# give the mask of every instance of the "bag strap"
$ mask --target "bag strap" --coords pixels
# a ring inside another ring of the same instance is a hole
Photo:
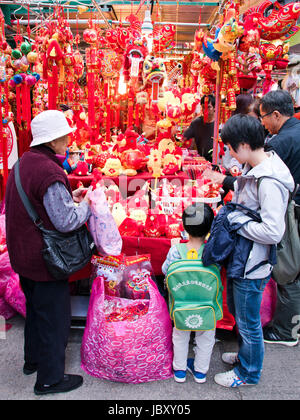
[[[28,214],[31,219],[35,225],[39,228],[43,228],[43,224],[34,208],[33,207],[24,190],[21,183],[19,167],[19,161],[21,160],[18,160],[15,165],[14,167],[15,181],[16,185],[19,195]]]
[[[293,192],[290,192],[289,190],[289,203],[292,200],[294,200],[299,188],[299,184],[295,184],[295,188],[294,188]],[[266,178],[276,179],[271,177],[261,176],[263,177],[258,178],[257,183],[257,190],[259,190],[259,188],[263,179]]]

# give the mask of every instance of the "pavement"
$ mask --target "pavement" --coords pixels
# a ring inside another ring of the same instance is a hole
[[[173,379],[152,382],[141,384],[127,384],[98,379],[88,375],[80,369],[80,347],[84,329],[71,329],[66,354],[66,373],[82,374],[84,381],[83,386],[69,393],[44,396],[35,396],[33,389],[36,379],[36,374],[25,376],[22,371],[23,363],[23,341],[24,319],[18,315],[8,321],[13,327],[0,337],[0,400],[100,400],[104,401],[108,410],[116,410],[118,405],[119,413],[124,414],[121,409],[127,405],[129,400],[136,401],[142,404],[142,401],[154,401],[158,404],[165,403],[176,405],[177,401],[185,401],[191,403],[202,400],[300,400],[300,345],[292,348],[276,344],[266,344],[264,366],[261,379],[258,385],[229,389],[224,388],[216,384],[213,379],[216,373],[223,372],[231,368],[222,362],[221,356],[224,351],[237,351],[237,342],[234,333],[218,329],[217,336],[222,339],[215,344],[206,383],[197,385],[189,374],[186,382],[182,384],[175,383]],[[164,414],[170,414],[166,409]],[[163,414],[161,407],[159,414]],[[136,414],[130,417],[138,417]]]

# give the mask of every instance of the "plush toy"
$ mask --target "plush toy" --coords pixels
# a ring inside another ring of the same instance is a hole
[[[112,210],[111,212],[118,227],[119,227],[126,218],[127,216],[126,212],[122,204],[118,202],[113,205]]]
[[[88,162],[81,160],[79,160],[77,164],[75,171],[74,169],[74,174],[76,175],[83,176],[87,176],[89,172]]]
[[[119,231],[121,236],[134,236],[132,237],[138,236],[138,237],[142,235],[143,226],[133,219],[128,217],[126,217],[123,221],[119,227]]]
[[[150,153],[149,158],[147,164],[148,171],[151,173],[153,177],[160,177],[161,175],[161,158],[162,160],[161,153],[156,149],[152,149]]]
[[[210,38],[209,39],[202,29],[196,31],[194,39],[196,51],[200,52],[202,48],[202,50],[210,59],[214,61],[218,61],[221,57],[222,53],[215,48],[213,44],[214,40]],[[220,30],[220,28],[219,27],[216,31],[216,38]]]
[[[173,175],[180,171],[181,164],[180,164],[178,160],[174,155],[170,154],[166,154],[163,159],[163,165],[162,174],[165,175]]]
[[[120,159],[116,158],[108,158],[105,163],[104,168],[103,166],[102,172],[107,176],[119,176],[122,172],[123,174],[123,168]]]
[[[236,19],[237,15],[236,11],[234,7],[229,6],[226,10],[225,13],[224,21],[222,26],[216,35],[213,45],[218,52],[226,53],[234,50],[235,48],[236,40],[243,34],[244,30],[243,26],[239,24],[239,23]]]

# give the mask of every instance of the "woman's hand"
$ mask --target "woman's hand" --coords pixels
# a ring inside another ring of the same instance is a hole
[[[86,188],[82,188],[82,187],[77,189],[72,192],[73,199],[75,203],[80,203],[84,200],[86,193],[89,190]]]

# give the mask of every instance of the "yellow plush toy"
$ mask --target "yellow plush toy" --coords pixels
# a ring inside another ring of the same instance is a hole
[[[112,211],[112,215],[118,227],[120,226],[123,221],[127,216],[127,215],[123,206],[121,203],[115,203],[113,206]]]
[[[122,165],[120,160],[117,158],[108,158],[106,162],[104,167],[102,170],[103,174],[107,176],[119,176],[123,171]]]
[[[152,173],[153,177],[160,177],[161,175],[161,168],[162,160],[161,153],[160,151],[156,149],[152,149],[150,153],[148,162],[147,163],[147,167],[149,172]]]

